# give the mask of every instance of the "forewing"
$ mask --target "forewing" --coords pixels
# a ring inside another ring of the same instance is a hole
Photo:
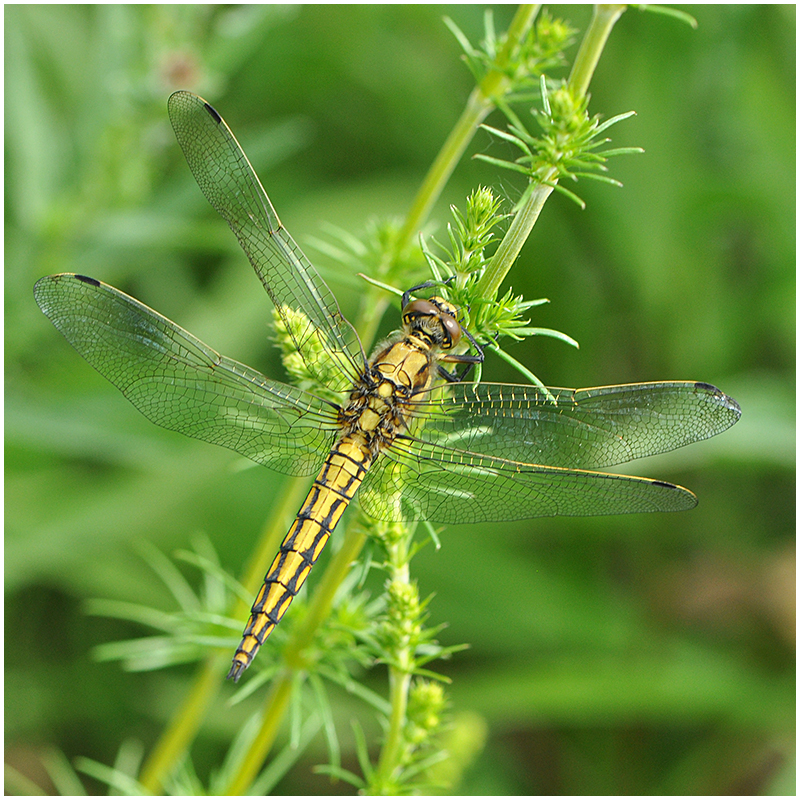
[[[352,326],[343,317],[333,294],[281,223],[257,176],[235,137],[219,114],[200,97],[185,91],[173,93],[168,102],[169,114],[175,134],[198,185],[210,203],[230,226],[288,328],[311,373],[321,382],[337,392],[348,389],[364,366],[364,358],[358,338]],[[315,356],[314,342],[321,337],[328,356],[337,366],[336,375]]]
[[[415,435],[424,441],[473,453],[530,464],[577,469],[600,469],[672,450],[716,435],[736,423],[741,412],[735,401],[710,384],[691,382],[666,382],[576,389],[540,389],[534,386],[495,384],[455,384],[447,387],[438,401],[422,401],[412,406]]]
[[[99,372],[122,391],[126,398],[153,423],[192,437],[227,447],[257,462],[288,474],[308,475],[316,471],[335,438],[335,414],[325,402],[302,390],[270,379],[244,365],[220,355],[186,331],[133,298],[104,283],[78,275],[62,274],[41,278],[34,287],[35,300],[73,347]]]
[[[368,473],[359,491],[361,505],[367,513],[379,519],[394,521],[426,520],[441,523],[472,523],[556,516],[580,516],[684,510],[694,507],[697,498],[688,490],[672,484],[648,479],[519,463],[478,455],[417,440],[403,438],[395,441]]]

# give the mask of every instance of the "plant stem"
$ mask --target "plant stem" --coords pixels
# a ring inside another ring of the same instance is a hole
[[[402,255],[427,218],[433,206],[480,124],[495,107],[495,98],[505,93],[511,84],[511,80],[503,71],[510,61],[530,28],[541,4],[523,4],[518,9],[509,27],[506,39],[496,61],[496,65],[471,92],[464,110],[433,163],[412,204],[397,240],[395,249],[396,257]]]
[[[292,670],[284,669],[273,681],[265,703],[265,710],[261,725],[232,780],[223,793],[227,796],[241,796],[245,794],[255,779],[274,741],[290,701],[293,678]]]
[[[150,793],[156,795],[161,793],[164,782],[173,770],[199,729],[209,705],[219,691],[221,678],[230,655],[225,652],[215,651],[205,659],[196,673],[191,687],[180,708],[150,754],[142,769],[139,781]]]
[[[522,209],[514,216],[513,220],[490,262],[476,289],[479,297],[491,300],[496,296],[501,284],[517,257],[529,235],[547,199],[553,191],[553,185],[547,185],[542,181],[532,192]],[[557,178],[557,171],[555,166],[542,180],[552,184]]]
[[[558,170],[553,166],[539,181],[539,185],[534,188],[524,206],[515,216],[507,232],[496,251],[476,290],[484,298],[491,300],[496,296],[502,282],[519,254],[558,178]],[[587,91],[595,69],[614,24],[626,9],[627,5],[608,5],[600,4],[595,6],[592,20],[581,44],[568,81],[568,87],[576,99],[583,97]]]
[[[583,97],[587,91],[595,69],[611,31],[615,23],[628,7],[624,4],[596,4],[594,8],[592,20],[577,54],[569,77],[568,84],[573,94],[577,98]]]
[[[379,788],[381,794],[393,794],[392,790],[386,791],[387,787],[394,787],[396,783],[394,773],[400,765],[403,748],[403,732],[405,725],[409,690],[412,676],[410,672],[399,669],[395,666],[390,666],[389,671],[391,713],[389,723],[389,729],[381,753],[374,783],[375,787]]]
[[[413,202],[394,247],[395,261],[408,247],[414,235],[423,224],[478,127],[495,106],[495,98],[502,96],[512,83],[505,71],[539,11],[539,4],[520,5],[493,68],[472,91],[463,112],[434,161]],[[252,783],[271,747],[289,703],[294,676],[308,666],[305,653],[322,621],[328,616],[338,587],[363,546],[366,537],[353,526],[316,589],[306,619],[286,645],[283,656],[286,667],[275,680],[266,701],[262,725],[229,786],[227,794],[242,795]],[[200,666],[184,702],[143,767],[140,780],[152,793],[157,794],[198,730],[207,708],[220,688],[219,676],[229,655],[216,651]],[[529,235],[553,186],[542,183],[534,189],[524,207],[515,217],[480,283],[482,297],[493,298]],[[389,786],[402,757],[403,737],[411,673],[394,665],[389,668],[391,708],[390,724],[377,771],[378,785]],[[568,81],[577,97],[586,92],[610,31],[627,6],[621,5],[597,5]],[[296,481],[272,516],[243,579],[243,585],[254,592],[274,555],[286,527],[285,518],[299,506],[306,482]],[[558,178],[555,168],[542,179],[551,185]],[[239,601],[235,614],[247,610]],[[367,317],[376,324],[380,314]],[[408,582],[408,563],[404,565]]]
[[[363,296],[359,307],[358,316],[354,324],[361,340],[365,345],[369,356],[369,348],[373,346],[377,337],[377,330],[389,305],[389,298],[385,292],[378,293],[370,287]]]
[[[396,794],[397,774],[402,765],[405,741],[404,734],[409,693],[415,652],[401,620],[397,633],[398,641],[389,663],[390,712],[389,725],[375,774],[369,788],[376,794]],[[386,542],[388,583],[396,587],[410,584],[410,547],[414,529],[406,527],[403,536],[391,543]]]

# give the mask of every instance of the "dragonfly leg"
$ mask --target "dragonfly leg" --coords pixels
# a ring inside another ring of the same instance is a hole
[[[439,363],[437,366],[437,371],[440,377],[449,383],[458,383],[464,380],[474,365],[483,363],[484,359],[482,354],[479,356],[464,354],[465,355],[447,360],[458,363],[465,364],[464,368],[459,374],[455,371],[451,372],[445,369]]]
[[[417,285],[407,290],[403,295],[401,303],[401,308],[405,308],[409,304],[411,296],[413,293],[421,289],[434,288],[441,286],[443,282],[433,281],[427,281]],[[452,276],[445,280],[444,285],[448,284],[452,281],[454,276]]]
[[[437,366],[438,373],[445,381],[452,383],[462,382],[474,365],[483,363],[484,359],[484,353],[482,348],[471,334],[461,325],[462,332],[466,335],[477,354],[473,355],[469,354],[448,354],[440,357],[439,362],[462,363],[466,365],[460,374],[455,372],[449,372],[442,367],[440,363]]]

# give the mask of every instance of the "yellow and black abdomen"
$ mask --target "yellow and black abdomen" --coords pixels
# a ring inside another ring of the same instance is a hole
[[[386,347],[372,359],[369,372],[354,388],[348,405],[340,411],[341,437],[328,456],[322,468],[267,574],[263,585],[257,596],[228,676],[236,681],[252,661],[257,651],[283,617],[291,602],[302,586],[340,518],[354,496],[371,464],[406,425],[405,399],[431,384],[431,349],[419,340],[405,338]]]
[[[329,454],[266,576],[264,583],[255,600],[240,644],[236,651],[228,677],[236,681],[251,662],[260,647],[284,615],[292,600],[302,586],[344,511],[349,504],[362,481],[371,461],[371,456],[360,433],[353,433],[343,437]]]

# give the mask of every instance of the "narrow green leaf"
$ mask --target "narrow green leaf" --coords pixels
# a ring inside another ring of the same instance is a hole
[[[106,785],[117,790],[126,796],[146,796],[150,794],[145,787],[133,778],[117,770],[85,757],[79,757],[75,759],[76,768]]]
[[[181,608],[185,610],[200,608],[200,602],[193,590],[182,574],[175,566],[173,562],[152,544],[145,540],[138,543],[137,547],[141,556],[158,576],[173,595]]]
[[[322,726],[319,714],[311,713],[302,726],[299,736],[294,744],[290,743],[283,747],[277,755],[273,757],[268,765],[259,775],[250,787],[249,795],[262,796],[270,794],[278,783],[282,779],[305,751]]]

